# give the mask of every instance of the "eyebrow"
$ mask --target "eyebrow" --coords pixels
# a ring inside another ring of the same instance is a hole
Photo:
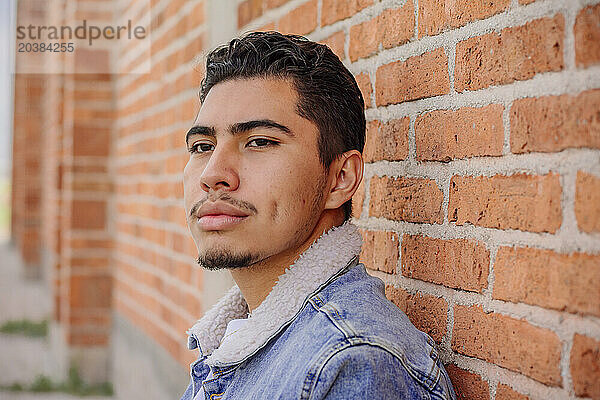
[[[242,134],[257,128],[265,128],[276,129],[293,138],[294,135],[289,128],[270,119],[261,119],[259,120],[255,120],[240,122],[233,124],[228,127],[228,132],[233,135]],[[200,135],[212,137],[216,137],[216,130],[214,127],[202,126],[193,126],[186,134],[186,144],[187,144],[190,136],[195,135]]]

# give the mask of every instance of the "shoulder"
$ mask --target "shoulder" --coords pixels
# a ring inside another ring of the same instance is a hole
[[[311,318],[303,318],[307,329],[320,331],[323,335],[319,357],[312,367],[313,371],[308,374],[309,381],[312,373],[322,375],[319,385],[327,385],[327,377],[335,374],[360,376],[362,383],[357,388],[363,387],[370,382],[375,382],[376,387],[391,386],[397,390],[418,391],[422,390],[430,394],[429,398],[453,398],[443,395],[448,392],[447,376],[440,361],[433,341],[429,336],[415,328],[404,313],[385,297],[383,281],[367,274],[363,265],[359,264],[338,278],[319,292],[309,298]],[[363,374],[356,374],[355,368]],[[416,396],[421,399],[429,396]],[[437,392],[442,397],[435,397]],[[402,398],[413,398],[408,396]]]
[[[305,389],[303,398],[310,399],[337,399],[360,398],[395,399],[452,399],[449,391],[444,388],[445,380],[440,381],[435,390],[423,387],[415,377],[410,375],[399,358],[382,347],[366,344],[347,344],[329,352],[326,356],[313,366],[314,370],[310,371],[304,384]]]

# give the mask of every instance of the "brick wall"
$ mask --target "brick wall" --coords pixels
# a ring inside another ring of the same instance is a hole
[[[357,78],[366,101],[368,123],[365,180],[354,201],[356,221],[361,228],[365,242],[362,258],[373,274],[385,280],[388,297],[407,313],[415,325],[438,341],[460,399],[559,399],[581,397],[600,398],[600,195],[600,41],[600,4],[596,1],[455,1],[421,0],[389,1],[359,0],[260,1],[248,0],[239,3],[239,30],[272,29],[304,34],[331,46]]]
[[[202,273],[195,265],[196,249],[187,228],[183,206],[182,171],[189,157],[185,147],[184,134],[191,125],[199,104],[197,96],[200,76],[194,57],[198,56],[205,47],[205,3],[201,1],[163,1],[152,1],[152,7],[139,7],[150,2],[132,2],[126,7],[139,8],[132,12],[142,18],[149,15],[152,32],[152,62],[149,74],[128,74],[118,77],[115,90],[116,106],[114,160],[115,188],[115,247],[114,251],[115,309],[122,314],[158,343],[183,365],[188,366],[195,355],[186,349],[186,331],[202,313],[201,298]],[[124,65],[134,68],[138,59],[135,47],[125,47],[118,55]]]
[[[110,310],[121,315],[186,368],[196,355],[185,348],[185,331],[217,296],[212,290],[214,276],[195,267],[196,249],[187,230],[183,208],[182,170],[187,160],[183,136],[198,109],[197,90],[203,72],[197,60],[209,48],[230,38],[227,32],[273,29],[302,34],[329,45],[355,75],[365,98],[368,125],[364,181],[354,199],[356,221],[365,237],[362,259],[372,274],[384,279],[388,296],[437,342],[461,399],[533,399],[600,398],[600,181],[600,3],[596,0],[517,0],[471,1],[409,0],[238,0],[230,19],[222,18],[224,4],[215,0],[118,1],[95,10],[91,2],[80,11],[101,20],[108,9],[147,20],[152,33],[150,73],[52,75],[44,84],[46,127],[52,131],[43,144],[55,157],[45,161],[41,180],[44,217],[34,216],[42,242],[16,240],[44,250],[55,274],[56,320],[65,327],[70,346],[109,345]],[[23,107],[35,107],[32,76],[17,76],[15,110],[15,167],[26,160],[25,138],[35,131]],[[23,238],[26,190],[40,191],[18,168],[15,176],[13,237]],[[148,55],[132,44],[118,47],[115,59],[123,72],[133,72]]]

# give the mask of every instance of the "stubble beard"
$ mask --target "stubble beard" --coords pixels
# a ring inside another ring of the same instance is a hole
[[[210,271],[215,271],[223,269],[227,269],[231,270],[249,267],[255,264],[265,260],[271,256],[258,253],[235,254],[229,250],[225,249],[215,249],[206,251],[204,254],[199,254],[197,260],[198,265]],[[325,173],[324,175],[318,177],[316,184],[317,188],[315,195],[311,200],[311,205],[310,214],[296,230],[284,247],[287,249],[296,245],[306,239],[311,233],[318,218],[317,213],[319,212],[324,195],[324,191],[327,181],[327,177]]]
[[[225,250],[210,250],[203,254],[199,254],[197,261],[198,265],[208,270],[213,271],[224,269],[238,269],[247,267],[257,262],[256,257],[250,254],[233,254],[232,252]]]

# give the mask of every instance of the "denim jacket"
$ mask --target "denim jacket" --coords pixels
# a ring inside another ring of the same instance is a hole
[[[245,317],[247,306],[238,287],[234,287],[188,331],[188,349],[199,349],[199,357],[191,366],[191,381],[181,400],[192,400],[202,386],[208,399],[455,399],[454,391],[431,338],[413,326],[405,314],[385,297],[383,281],[367,274],[363,265],[357,263],[362,241],[356,226],[347,223],[324,234],[289,267],[260,306],[255,309],[245,325],[233,334],[222,338],[229,320]],[[212,367],[213,379],[205,380]]]

